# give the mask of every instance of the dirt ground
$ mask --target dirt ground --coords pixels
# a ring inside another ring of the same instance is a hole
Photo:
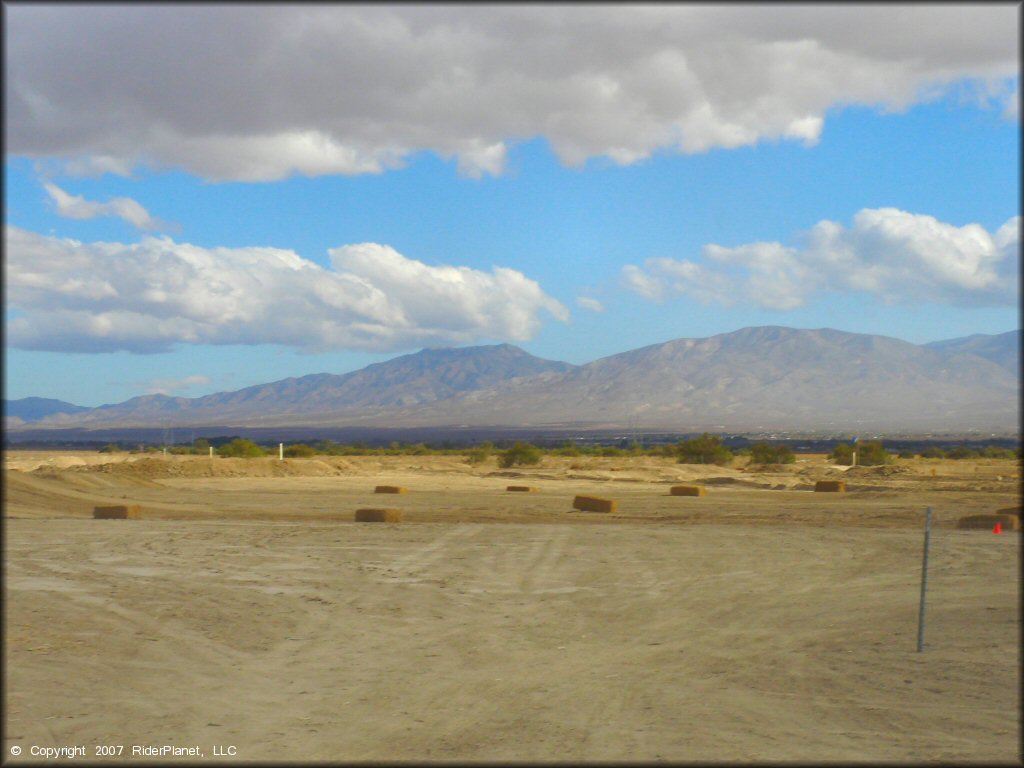
[[[901,460],[887,468],[837,468],[818,455],[775,469],[684,466],[662,458],[546,458],[539,467],[500,471],[493,461],[472,467],[459,457],[351,457],[284,460],[11,451],[4,453],[5,757],[11,764],[42,760],[39,750],[82,747],[89,762],[176,759],[132,753],[135,747],[194,749],[183,761],[345,761],[486,762],[711,761],[1020,762],[1020,534],[955,529],[956,519],[1021,504],[1017,461]],[[925,508],[933,508],[924,653],[916,653]],[[402,509],[401,524],[355,524],[353,511],[364,506]],[[92,520],[94,505],[141,504],[141,520]],[[617,514],[573,512],[575,493],[617,499]],[[704,497],[672,497],[667,490],[675,482],[704,485]],[[846,479],[846,494],[813,493],[817,479]],[[383,483],[409,488],[400,496],[373,493]],[[508,493],[509,484],[535,486],[536,493]]]

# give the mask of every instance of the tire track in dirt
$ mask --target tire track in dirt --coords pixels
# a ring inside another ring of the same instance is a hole
[[[453,526],[444,526],[436,537],[423,545],[418,545],[405,554],[390,560],[367,561],[365,567],[369,570],[378,572],[385,581],[396,583],[420,583],[428,580],[428,575],[439,562],[453,558],[452,549],[457,550],[461,541],[477,536],[481,530],[478,525],[466,524],[457,524]],[[461,559],[461,555],[456,554],[454,559]]]

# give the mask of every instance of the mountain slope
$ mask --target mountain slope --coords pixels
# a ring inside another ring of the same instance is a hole
[[[1020,374],[1020,354],[1021,334],[1020,329],[997,335],[977,334],[971,336],[934,342],[927,344],[929,348],[950,352],[971,353],[1002,366],[1015,374]]]
[[[526,381],[485,392],[468,393],[443,404],[448,420],[458,417],[462,423],[529,424],[583,423],[651,428],[766,429],[819,428],[994,428],[1016,423],[1019,381],[1008,369],[974,355],[926,348],[891,338],[825,330],[801,330],[763,326],[702,339],[680,339],[607,357],[578,368],[551,381]],[[416,413],[405,413],[406,420],[416,421]]]

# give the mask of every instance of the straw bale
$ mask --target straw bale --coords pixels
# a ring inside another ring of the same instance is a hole
[[[355,517],[355,522],[400,522],[402,517],[401,510],[390,508],[365,508],[356,510]]]
[[[404,494],[408,492],[407,488],[399,486],[380,485],[375,487],[374,493],[400,494]]]
[[[98,506],[94,507],[93,514],[94,519],[137,519],[141,518],[141,507],[138,505],[113,505],[111,506]]]
[[[820,480],[815,483],[814,492],[833,492],[846,493],[846,483],[842,480]]]
[[[959,519],[956,527],[959,529],[981,529],[990,530],[994,528],[997,523],[1001,523],[1004,530],[1020,530],[1020,520],[1017,515],[1009,514],[967,515]]]
[[[703,486],[679,485],[670,487],[670,495],[675,496],[706,496],[706,491]]]
[[[506,489],[507,492],[537,492],[538,488],[530,486],[509,485]]]
[[[603,498],[579,495],[574,498],[573,507],[581,511],[603,512],[612,513],[617,512],[617,501]]]

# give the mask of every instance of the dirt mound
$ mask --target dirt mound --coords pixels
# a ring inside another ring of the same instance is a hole
[[[120,462],[89,466],[73,467],[66,471],[82,473],[101,473],[129,477],[150,479],[173,478],[231,477],[275,477],[298,476],[320,477],[346,474],[346,470],[350,469],[349,463],[340,459],[325,460],[311,459],[260,459],[189,457],[162,457],[158,458],[144,458],[129,462]]]
[[[715,486],[724,485],[732,485],[749,488],[768,489],[783,489],[789,486],[785,483],[759,482],[754,480],[725,476],[717,476],[715,477],[709,477],[702,480],[702,484]]]
[[[881,465],[877,466],[854,466],[847,470],[846,474],[850,476],[887,477],[899,474],[905,474],[911,472],[911,469],[907,467],[890,465]]]
[[[96,467],[92,467],[92,472],[87,468],[73,467],[63,470],[59,470],[43,466],[27,474],[54,485],[83,490],[102,489],[116,487],[160,487],[159,483],[143,476],[134,476],[121,473],[117,475],[101,474],[96,471]]]

